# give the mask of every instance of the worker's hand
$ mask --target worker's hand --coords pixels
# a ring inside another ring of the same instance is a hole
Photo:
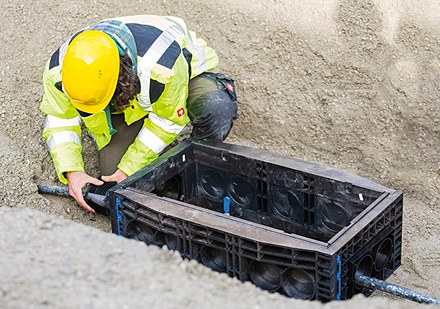
[[[87,210],[91,212],[95,213],[95,210],[88,205],[84,200],[82,190],[83,186],[89,183],[99,186],[103,184],[103,182],[95,178],[91,177],[84,172],[80,171],[74,171],[72,172],[67,172],[66,177],[68,181],[69,194],[74,197],[78,204]]]
[[[122,170],[118,169],[113,175],[108,176],[104,176],[100,177],[106,182],[114,182],[118,183],[127,178],[128,176]]]

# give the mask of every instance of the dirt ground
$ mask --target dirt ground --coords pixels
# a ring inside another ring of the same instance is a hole
[[[217,71],[236,79],[239,99],[239,116],[227,142],[254,147],[348,171],[387,186],[404,192],[403,264],[387,281],[440,298],[440,212],[440,167],[439,163],[440,137],[439,79],[440,75],[440,5],[437,1],[347,0],[251,0],[214,2],[209,0],[83,0],[2,0],[0,38],[0,207],[1,222],[0,259],[5,276],[0,276],[0,306],[26,308],[63,307],[60,299],[71,307],[131,307],[144,303],[160,307],[223,307],[222,297],[228,298],[227,306],[241,308],[301,306],[320,309],[321,303],[302,302],[267,293],[212,272],[191,262],[183,261],[162,249],[138,245],[110,234],[109,218],[84,212],[71,198],[38,195],[36,184],[59,185],[42,132],[45,117],[38,109],[43,92],[42,74],[47,58],[75,31],[101,19],[136,14],[172,15],[181,17],[218,52],[221,60]],[[52,271],[54,267],[63,273],[63,262],[52,258],[54,254],[64,254],[62,246],[113,267],[121,267],[117,259],[105,258],[108,248],[104,244],[116,242],[129,260],[142,268],[145,275],[152,276],[157,268],[160,283],[149,289],[155,295],[153,300],[146,298],[141,284],[150,284],[137,275],[131,280],[125,272],[105,266],[104,270],[113,274],[105,280],[94,274],[89,286],[86,267],[99,267],[99,263],[78,259],[69,269],[83,273],[68,285]],[[358,297],[343,304],[329,303],[326,308],[352,307],[405,308],[415,304],[375,292],[369,299]],[[96,151],[90,136],[82,134],[86,172],[98,176]],[[197,301],[187,296],[184,303],[173,302],[171,294],[179,289],[192,293],[197,290]],[[41,222],[55,222],[64,229],[41,228]],[[113,286],[127,294],[114,296]],[[98,229],[94,229],[70,223],[72,220]],[[85,287],[96,289],[96,293],[86,294]],[[148,263],[140,263],[136,255],[143,256]],[[45,213],[30,212],[29,208]]]

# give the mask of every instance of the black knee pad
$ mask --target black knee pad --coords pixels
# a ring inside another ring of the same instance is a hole
[[[223,141],[229,133],[233,124],[233,119],[237,119],[237,102],[231,100],[230,96],[222,90],[217,90],[206,93],[195,100],[191,108],[190,114],[194,117],[192,123],[194,128],[191,136],[200,139]]]
[[[223,141],[229,133],[233,125],[233,120],[237,118],[237,111],[238,107],[234,81],[224,76],[223,74],[206,72],[201,76],[212,81],[217,85],[218,90],[207,92],[196,99],[189,110],[189,115],[192,121],[194,128],[191,136],[195,138],[208,140]]]

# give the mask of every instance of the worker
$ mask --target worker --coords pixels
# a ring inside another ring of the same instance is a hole
[[[44,94],[40,110],[47,115],[43,133],[50,151],[59,180],[68,186],[70,195],[88,211],[95,212],[83,199],[82,188],[87,184],[102,185],[103,181],[118,183],[153,161],[171,145],[190,121],[193,126],[191,136],[198,139],[222,141],[227,137],[237,116],[237,102],[234,81],[219,73],[208,72],[217,67],[219,60],[216,52],[192,31],[188,30],[184,21],[179,18],[141,15],[104,20],[79,31],[62,44],[48,60],[43,74]],[[102,181],[85,173],[82,155],[81,134],[81,121],[96,143],[99,156],[99,165]]]

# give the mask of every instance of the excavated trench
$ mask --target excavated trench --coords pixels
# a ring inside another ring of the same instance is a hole
[[[403,191],[402,265],[386,281],[439,297],[440,216],[437,210],[439,203],[439,96],[440,58],[439,25],[440,7],[436,1],[356,1],[332,0],[313,3],[301,0],[225,1],[216,4],[211,1],[129,1],[101,0],[91,1],[5,0],[0,11],[3,22],[0,32],[0,174],[2,223],[1,258],[5,270],[1,290],[8,306],[35,307],[95,306],[107,304],[105,297],[120,306],[141,304],[158,305],[165,296],[198,307],[220,303],[238,307],[267,304],[273,298],[279,307],[292,306],[293,301],[269,294],[210,273],[192,263],[173,258],[166,251],[127,242],[114,236],[71,223],[77,222],[111,232],[109,217],[86,213],[70,198],[37,194],[37,184],[59,186],[45,142],[41,135],[45,117],[38,108],[43,92],[41,76],[46,61],[65,39],[77,30],[101,19],[142,13],[179,16],[217,51],[221,60],[218,71],[235,78],[239,99],[239,116],[227,142],[261,149],[351,172],[385,186]],[[91,138],[84,131],[82,138],[86,172],[98,177],[96,149]],[[376,297],[383,294],[375,293],[366,300],[357,298],[346,306],[405,308],[406,304]],[[70,220],[66,221],[27,212],[29,208]],[[177,291],[204,291],[198,299]],[[136,258],[137,253],[152,263],[148,268]],[[301,306],[321,307],[320,303],[301,303]],[[146,285],[151,293],[144,298]],[[141,274],[157,280],[147,281]],[[280,199],[290,197],[280,192]],[[9,208],[20,208],[10,213]]]

